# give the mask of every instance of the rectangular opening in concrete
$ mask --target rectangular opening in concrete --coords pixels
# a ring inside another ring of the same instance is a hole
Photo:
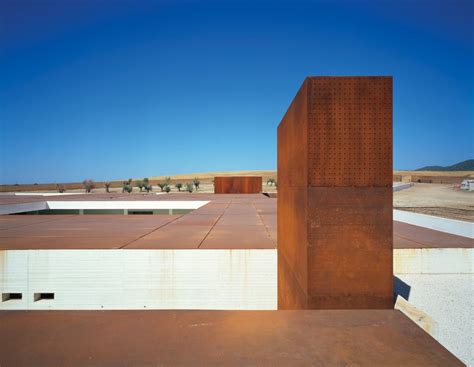
[[[65,210],[45,209],[47,210],[31,211],[27,211],[19,213],[13,213],[9,215],[103,215],[161,215],[186,214],[193,211],[195,209],[168,209],[146,210],[127,210],[113,209],[109,210],[105,209],[103,210],[99,209],[79,210],[81,209],[72,210]]]
[[[209,203],[209,201],[173,201],[161,200],[159,201],[50,201],[39,203],[30,203],[15,205],[3,205],[0,209],[0,214],[44,215],[71,214],[69,215],[108,214],[124,215],[133,214],[147,214],[154,215],[159,214],[163,215],[180,214],[186,214]]]
[[[2,302],[17,300],[21,300],[22,298],[22,293],[2,293]]]
[[[54,300],[56,294],[47,292],[45,293],[34,293],[34,302],[36,302],[44,300]]]

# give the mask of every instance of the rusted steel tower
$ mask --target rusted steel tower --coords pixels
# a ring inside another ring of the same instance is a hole
[[[321,309],[392,308],[392,226],[392,77],[307,77],[278,127],[278,308],[285,309],[313,308]]]

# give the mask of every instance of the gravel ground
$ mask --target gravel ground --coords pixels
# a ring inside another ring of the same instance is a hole
[[[433,184],[416,184],[412,187],[401,191],[394,192],[393,199],[393,204],[395,209],[404,210],[431,215],[466,221],[474,222],[474,192],[469,192],[456,189],[453,185]]]

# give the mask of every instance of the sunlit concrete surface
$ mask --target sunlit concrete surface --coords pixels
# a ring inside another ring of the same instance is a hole
[[[0,310],[11,309],[37,310],[42,309],[68,310],[133,309],[192,309],[269,310],[276,309],[277,294],[276,250],[236,250],[189,250],[179,249],[177,250],[46,250],[0,251],[0,289],[2,294],[21,293],[23,299],[11,299],[0,303]],[[35,300],[34,295],[42,293],[54,294],[54,299]]]
[[[437,324],[436,328],[427,331],[449,350],[470,366],[474,366],[474,341],[473,337],[474,325],[474,248],[420,248],[418,249],[395,249],[394,254],[394,270],[395,276],[402,280],[409,288],[408,302],[415,307],[428,315]]]

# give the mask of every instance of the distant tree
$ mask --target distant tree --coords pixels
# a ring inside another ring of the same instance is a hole
[[[169,177],[165,177],[165,184],[169,186],[171,183],[171,177],[167,176]]]
[[[104,185],[107,193],[111,193],[110,192],[111,183],[109,182],[104,182]]]
[[[179,190],[177,191],[181,191],[182,186],[183,187],[182,183],[179,182],[175,184],[175,187]]]
[[[267,185],[271,186],[274,185],[275,185],[276,181],[274,178],[269,178],[267,181]]]
[[[198,178],[194,178],[193,183],[196,189],[196,191],[198,191],[200,184],[200,182]]]
[[[171,190],[170,186],[168,185],[166,185],[164,189],[166,193],[169,193]]]
[[[162,193],[163,192],[165,187],[168,186],[164,183],[157,183],[157,185],[160,189]]]
[[[187,183],[185,184],[186,186],[186,191],[189,191],[187,192],[192,193],[194,189],[194,187],[192,183]]]
[[[95,188],[95,184],[93,180],[89,179],[87,179],[83,181],[83,183],[85,190],[86,193],[91,193],[94,188]]]
[[[144,177],[143,182],[145,185],[149,185],[149,178],[145,178]]]
[[[151,190],[152,192],[152,185],[147,184],[145,187],[144,187],[148,194]]]
[[[142,192],[143,188],[145,187],[145,183],[143,181],[139,180],[135,182],[135,185],[138,187],[140,192]]]
[[[65,186],[62,184],[56,184],[56,187],[59,193],[64,193],[66,190]]]
[[[128,182],[127,180],[125,184],[123,184],[122,188],[122,192],[126,192],[130,194],[133,190],[133,188],[130,184],[126,183]]]

